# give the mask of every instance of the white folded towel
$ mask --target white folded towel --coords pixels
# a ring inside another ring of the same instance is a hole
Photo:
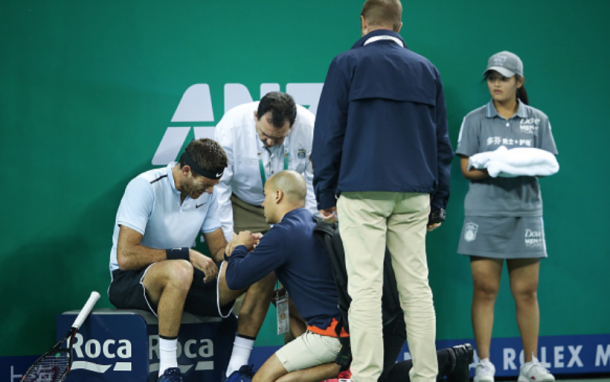
[[[501,146],[494,151],[476,154],[469,158],[469,168],[482,169],[486,168],[491,177],[542,176],[548,176],[557,173],[559,169],[559,165],[554,155],[547,151],[536,148],[516,148],[509,150],[504,146]]]

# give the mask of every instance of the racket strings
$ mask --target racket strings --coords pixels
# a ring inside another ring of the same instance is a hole
[[[49,354],[39,360],[23,378],[21,382],[60,382],[62,378],[69,366],[70,360],[69,353],[65,351],[57,351],[59,352]]]

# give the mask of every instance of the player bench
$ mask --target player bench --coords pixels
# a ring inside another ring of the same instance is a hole
[[[159,367],[158,332],[158,320],[152,313],[140,310],[99,309],[93,311],[75,336],[72,370],[65,381],[85,382],[89,381],[136,382],[156,381]],[[183,375],[184,381],[220,380],[229,360],[237,327],[237,318],[233,315],[226,319],[197,316],[184,312],[178,340],[178,363]],[[60,340],[71,326],[79,311],[69,311],[57,316],[57,340]]]

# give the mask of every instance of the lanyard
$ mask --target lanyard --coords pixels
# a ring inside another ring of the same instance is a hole
[[[262,155],[260,141],[257,137],[255,137],[257,144],[257,155],[259,163],[259,167],[260,171],[263,190],[266,182],[266,176],[264,166],[262,160]],[[288,164],[289,160],[288,159],[289,155],[288,142],[288,137],[285,138],[284,145],[284,170],[288,170]],[[269,161],[271,164],[271,157]]]
[[[382,40],[391,40],[393,41],[402,47],[404,47],[404,43],[399,39],[395,37],[386,35],[382,35],[378,36],[375,36],[370,38],[365,41],[364,45]]]

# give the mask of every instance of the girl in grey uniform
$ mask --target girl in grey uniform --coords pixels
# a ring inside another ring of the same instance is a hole
[[[495,368],[489,359],[489,354],[494,314],[494,305],[499,288],[504,258],[507,264],[511,289],[516,305],[517,321],[523,343],[525,363],[520,368],[519,382],[529,382],[554,381],[554,377],[537,360],[539,317],[537,290],[540,259],[547,257],[542,216],[542,202],[537,178],[528,176],[491,178],[486,170],[469,169],[469,157],[482,152],[493,151],[502,146],[509,148],[528,147],[542,149],[557,155],[556,148],[547,116],[539,110],[528,106],[527,94],[523,86],[523,63],[514,53],[502,52],[492,56],[484,73],[492,99],[488,104],[473,111],[464,118],[458,141],[457,155],[461,156],[461,169],[465,178],[471,181],[465,201],[465,219],[458,250],[460,254],[470,256],[474,290],[472,305],[472,321],[480,362],[476,367],[474,382],[494,382]]]

